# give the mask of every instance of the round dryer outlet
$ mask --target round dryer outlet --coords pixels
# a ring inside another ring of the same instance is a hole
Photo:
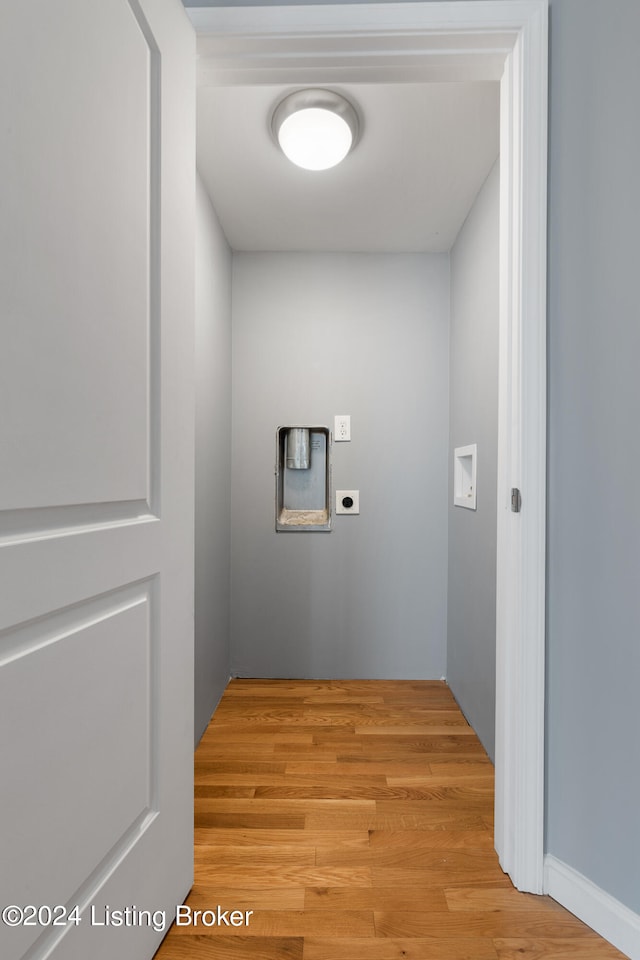
[[[360,511],[359,508],[359,490],[336,490],[336,505],[335,510],[336,514],[349,515],[358,515]]]

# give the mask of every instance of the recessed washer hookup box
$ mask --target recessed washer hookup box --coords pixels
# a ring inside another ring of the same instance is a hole
[[[331,435],[328,427],[321,426],[294,425],[278,427],[276,438],[276,532],[327,532],[331,530]]]

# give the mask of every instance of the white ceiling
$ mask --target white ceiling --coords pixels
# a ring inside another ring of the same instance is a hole
[[[340,166],[324,172],[303,171],[287,161],[273,142],[269,127],[272,110],[294,86],[199,86],[197,106],[197,164],[230,245],[234,250],[400,252],[448,252],[478,192],[497,157],[499,144],[499,83],[484,82],[465,83],[352,83],[334,88],[357,104],[363,123],[363,133],[355,149]]]

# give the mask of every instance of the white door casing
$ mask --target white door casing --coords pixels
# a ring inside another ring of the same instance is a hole
[[[192,8],[188,12],[198,35],[198,85],[302,84],[365,82],[501,81],[500,317],[497,572],[496,820],[495,842],[502,866],[520,890],[539,893],[543,890],[546,415],[546,216],[548,0],[462,0],[458,2],[354,3],[299,6]],[[510,494],[514,486],[522,492],[522,512],[511,513]]]
[[[192,883],[193,613],[193,300],[195,85],[195,37],[179,0],[65,0],[4,4],[0,13],[0,115],[2,119],[0,257],[0,907],[45,907],[34,925],[0,923],[0,954],[4,960],[113,960],[144,960],[152,956],[176,906]],[[104,923],[105,907],[157,911],[156,923],[117,927]],[[78,905],[81,921],[54,926],[45,909]]]

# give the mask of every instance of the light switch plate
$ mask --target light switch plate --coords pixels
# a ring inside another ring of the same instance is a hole
[[[349,515],[357,515],[360,513],[359,506],[359,490],[336,490],[336,506],[335,510],[336,514]]]

